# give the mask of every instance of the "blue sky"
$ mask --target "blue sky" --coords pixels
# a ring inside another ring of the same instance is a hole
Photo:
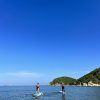
[[[58,0],[1,0],[0,3],[0,85],[31,85],[37,83],[35,82],[39,82],[42,84],[47,84],[54,78],[61,76],[67,76],[71,77],[78,78],[87,73],[100,66],[100,38],[99,40],[100,34],[100,5],[99,7],[100,2],[96,0],[64,0],[66,1]]]

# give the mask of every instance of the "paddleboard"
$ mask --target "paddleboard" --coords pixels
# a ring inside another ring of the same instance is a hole
[[[41,92],[37,93],[39,92],[37,92],[32,95],[35,97],[42,96],[44,94]]]
[[[65,94],[65,91],[59,91],[60,93]]]

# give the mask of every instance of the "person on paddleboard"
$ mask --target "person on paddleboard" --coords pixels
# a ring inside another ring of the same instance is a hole
[[[36,88],[36,92],[38,92],[39,94],[40,90],[40,85],[41,84],[37,83]]]
[[[65,91],[64,83],[61,83],[62,92],[66,92]]]

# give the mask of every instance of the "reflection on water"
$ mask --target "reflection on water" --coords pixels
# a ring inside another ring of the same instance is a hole
[[[40,97],[35,97],[35,100],[40,100]]]
[[[47,97],[51,98],[50,97],[52,98],[49,100],[53,100],[55,99],[51,97],[56,97],[57,98],[61,97],[61,99],[59,100],[68,100],[66,98],[66,94],[64,94],[57,92],[51,92],[49,93],[48,93],[42,96],[36,97],[33,98],[36,100],[45,100],[43,98],[49,98]],[[47,100],[48,100],[49,99],[47,99]]]
[[[66,98],[65,94],[62,94],[62,100],[66,100]]]

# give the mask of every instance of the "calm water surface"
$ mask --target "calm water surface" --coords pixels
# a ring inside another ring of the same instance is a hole
[[[67,86],[65,87],[66,93],[67,94],[63,95],[60,92],[59,94],[60,88],[60,87],[45,86],[41,86],[41,92],[45,93],[44,94],[43,96],[36,98],[32,96],[32,93],[36,92],[35,91],[35,87],[33,86],[0,86],[0,100],[100,100],[100,87],[83,87],[71,86]]]

